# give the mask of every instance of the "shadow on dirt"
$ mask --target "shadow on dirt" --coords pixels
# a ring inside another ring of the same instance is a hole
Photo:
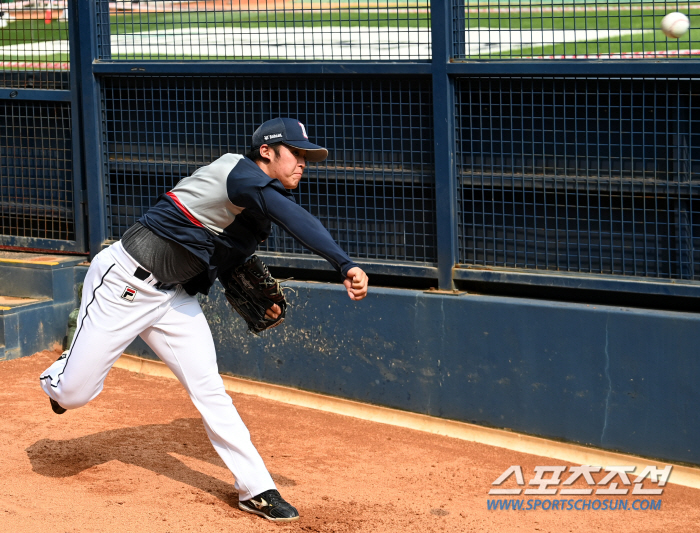
[[[92,467],[115,460],[143,468],[211,494],[232,507],[238,507],[238,495],[233,483],[228,483],[193,469],[171,455],[173,453],[198,459],[220,467],[226,466],[216,453],[206,435],[201,418],[177,419],[168,424],[159,424],[139,426],[106,431],[68,440],[41,439],[26,449],[34,473],[55,478],[74,476]],[[271,474],[277,486],[288,486],[297,484],[292,480],[279,475]]]

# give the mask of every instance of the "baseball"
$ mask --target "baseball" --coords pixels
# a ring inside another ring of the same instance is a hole
[[[689,28],[690,22],[688,18],[685,14],[678,12],[673,12],[666,15],[661,22],[661,30],[668,38],[680,38]]]

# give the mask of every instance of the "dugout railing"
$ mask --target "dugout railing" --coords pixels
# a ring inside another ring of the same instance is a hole
[[[699,120],[695,117],[700,63],[695,58],[694,3],[555,2],[534,4],[495,2],[434,1],[318,2],[153,2],[166,11],[126,11],[129,5],[101,1],[67,3],[70,70],[21,65],[3,69],[2,214],[2,244],[7,247],[95,253],[119,237],[158,197],[182,177],[227,151],[243,152],[255,125],[276,115],[299,116],[315,140],[330,149],[329,160],[309,167],[305,183],[295,193],[300,204],[319,217],[341,245],[371,273],[423,280],[449,290],[464,283],[493,283],[684,297],[700,296],[700,228],[697,185]],[[262,249],[269,263],[314,272],[328,267],[277,229]],[[691,14],[691,30],[680,40],[667,40],[655,30],[662,14],[672,10]],[[58,109],[68,113],[69,126],[59,130]],[[42,166],[37,150],[40,144],[49,162]]]

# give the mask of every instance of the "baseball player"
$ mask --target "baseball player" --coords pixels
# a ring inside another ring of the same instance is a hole
[[[296,204],[289,190],[297,188],[307,162],[322,162],[328,155],[327,150],[309,141],[303,124],[291,118],[277,118],[263,123],[253,134],[251,151],[246,155],[226,154],[180,181],[172,190],[160,196],[155,205],[117,242],[96,255],[86,275],[76,330],[71,346],[39,378],[56,414],[83,406],[99,394],[110,368],[136,336],[140,336],[177,376],[201,414],[205,429],[214,447],[234,476],[240,509],[280,523],[299,519],[298,511],[281,497],[230,397],[226,393],[218,369],[212,336],[195,294],[207,293],[217,277],[244,262],[269,235],[274,221],[300,243],[327,260],[340,274],[351,300],[362,300],[367,293],[368,277],[334,241],[318,219]],[[276,319],[281,309],[275,303],[265,314]]]

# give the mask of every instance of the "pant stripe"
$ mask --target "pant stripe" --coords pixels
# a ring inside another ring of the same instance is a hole
[[[84,322],[88,315],[89,308],[91,304],[95,301],[96,295],[97,290],[104,284],[104,280],[116,263],[113,263],[107,270],[103,276],[98,286],[94,289],[92,299],[88,304],[85,309],[85,313],[82,320],[79,328],[76,332],[70,348],[70,350],[66,358],[66,362],[63,369],[57,377],[55,384],[50,381],[50,385],[55,388],[57,387],[60,381],[60,376],[64,373],[70,358],[72,351],[74,345],[83,327]],[[44,376],[40,380],[50,378],[50,376]]]

